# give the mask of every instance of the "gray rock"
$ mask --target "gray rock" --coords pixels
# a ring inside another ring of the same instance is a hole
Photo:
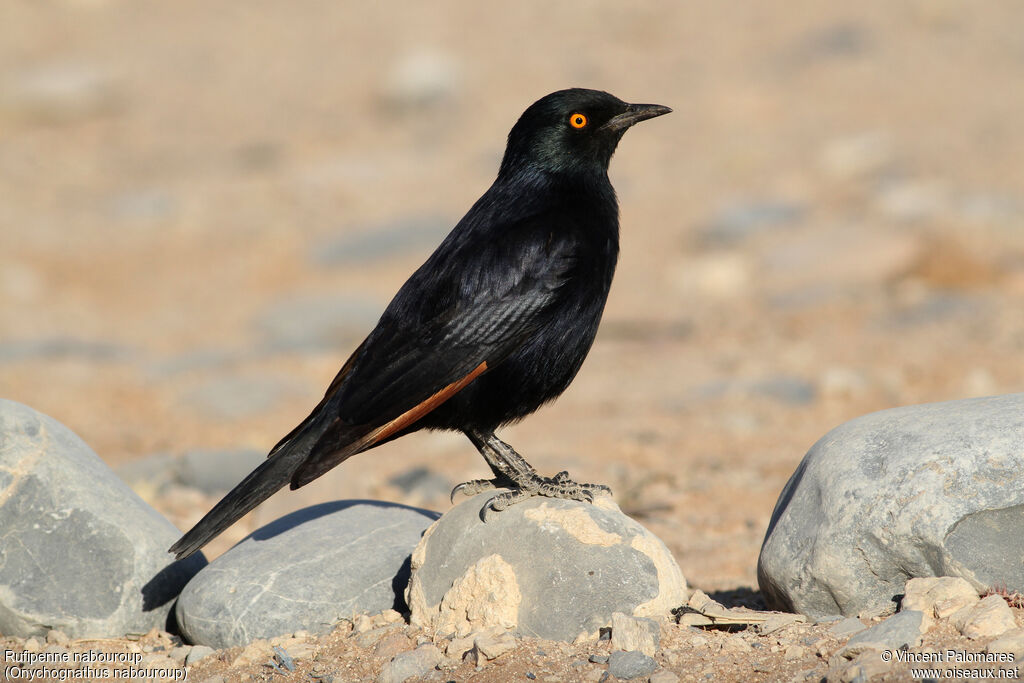
[[[308,260],[315,265],[323,267],[349,267],[382,260],[412,252],[433,249],[447,234],[455,224],[450,219],[434,216],[410,216],[361,229],[356,232],[334,236],[314,244],[309,250]]]
[[[838,654],[850,659],[867,650],[889,650],[904,649],[915,647],[921,643],[922,635],[923,613],[915,610],[907,610],[896,614],[886,619],[880,623],[853,636],[841,650]]]
[[[828,630],[830,634],[838,638],[849,636],[862,632],[867,628],[860,620],[855,617],[846,617],[837,623]]]
[[[815,616],[838,613],[852,615],[892,605],[910,577],[961,576],[980,592],[994,584],[1024,591],[1024,537],[1019,532],[1024,520],[1024,393],[899,408],[862,416],[831,431],[812,447],[780,494],[761,551],[758,567],[759,583],[769,608],[796,611]]]
[[[424,531],[439,515],[425,510],[375,501],[339,501],[305,508],[262,527],[206,567],[188,585],[177,602],[178,625],[190,642],[225,648],[300,630],[320,634],[329,631],[335,622],[361,612],[373,613],[402,606],[401,592],[407,580],[409,556]]]
[[[651,675],[657,668],[657,663],[653,658],[639,651],[615,651],[610,654],[608,662],[608,673],[620,680],[629,680]]]
[[[442,655],[439,649],[430,643],[419,647],[414,650],[397,655],[390,661],[383,666],[377,680],[381,683],[402,683],[411,678],[424,676],[436,667],[441,661]]]
[[[59,629],[74,638],[120,637],[127,633],[166,628],[171,605],[185,583],[206,563],[201,554],[174,564],[165,550],[181,535],[177,529],[130,490],[81,439],[57,421],[16,402],[0,399],[0,527],[5,538],[0,546],[0,634],[22,637],[46,634],[49,629]]]
[[[476,631],[500,627],[533,637],[569,641],[581,636],[597,639],[599,629],[608,626],[615,611],[630,616],[663,616],[684,601],[686,581],[664,544],[638,523],[622,514],[609,497],[601,496],[592,504],[535,497],[492,515],[484,525],[479,514],[493,491],[473,497],[452,509],[427,531],[412,557],[412,576],[407,594],[413,624],[460,636]]]

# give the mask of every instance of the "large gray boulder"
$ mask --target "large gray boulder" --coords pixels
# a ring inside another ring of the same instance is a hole
[[[178,600],[176,615],[183,635],[192,642],[222,649],[301,630],[317,633],[327,633],[339,619],[396,608],[404,609],[402,593],[408,580],[410,555],[426,528],[439,517],[438,513],[391,503],[351,500],[320,504],[291,513],[259,529],[204,568],[187,586]]]
[[[797,611],[816,617],[839,613],[849,615],[892,607],[909,577],[961,576],[979,591],[996,586],[1024,592],[1024,393],[904,407],[861,416],[830,431],[810,449],[785,487],[777,503],[759,556],[758,579],[769,608]]]
[[[76,638],[120,637],[130,632],[145,632],[154,627],[166,628],[170,609],[182,586],[206,563],[201,554],[176,563],[166,551],[181,533],[125,485],[80,438],[57,421],[19,403],[0,398],[0,634],[23,637],[42,634],[54,627]]]
[[[514,630],[522,635],[567,641],[597,638],[599,629],[611,625],[613,612],[642,617],[662,617],[686,601],[687,587],[681,571],[665,545],[642,526],[622,513],[608,496],[599,497],[594,504],[536,497],[489,516],[485,524],[479,513],[494,492],[478,495],[449,510],[424,536],[412,557],[412,575],[407,594],[413,624],[427,627],[439,635],[453,633],[459,636],[494,628]]]

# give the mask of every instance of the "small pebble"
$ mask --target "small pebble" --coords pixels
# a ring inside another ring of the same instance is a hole
[[[791,645],[784,650],[784,658],[787,660],[798,659],[803,657],[805,653],[805,649],[798,645]]]
[[[62,631],[55,629],[51,629],[46,636],[46,643],[63,646],[67,645],[70,641],[69,637]]]
[[[663,669],[652,674],[648,680],[651,683],[677,683],[680,679],[674,672]]]
[[[388,609],[390,610],[385,610],[375,615],[371,618],[375,626],[380,626],[397,623],[402,621],[402,615],[394,609]]]
[[[204,645],[196,645],[189,650],[184,660],[185,665],[188,666],[192,665],[200,661],[204,658],[214,653],[216,651],[212,648]]]
[[[191,649],[191,646],[176,646],[167,653],[168,657],[176,662],[179,666],[183,665]]]
[[[444,659],[441,651],[433,645],[425,645],[414,650],[402,653],[396,656],[383,667],[378,678],[379,683],[401,683],[409,678],[416,677],[424,677],[436,667]]]
[[[592,654],[589,658],[589,662],[597,664],[605,664],[609,661],[609,656],[604,654]]]
[[[481,663],[481,658],[488,660],[493,660],[514,649],[517,645],[516,640],[513,634],[509,632],[503,632],[498,634],[488,633],[477,635],[474,640],[474,650],[478,654],[477,659],[478,664]]]
[[[696,647],[707,647],[710,643],[709,639],[703,635],[692,637],[689,642],[691,646]]]
[[[352,621],[354,633],[364,633],[375,628],[375,625],[372,619],[366,614],[357,614]]]
[[[656,662],[653,658],[638,651],[615,651],[609,656],[608,669],[609,674],[621,680],[628,680],[644,676],[648,676],[656,670],[657,666]]]
[[[448,656],[460,658],[473,648],[475,636],[473,633],[468,636],[460,638],[453,638],[446,646],[445,651]]]
[[[382,638],[376,645],[374,649],[374,656],[389,660],[398,654],[409,649],[411,640],[401,631],[395,631]]]

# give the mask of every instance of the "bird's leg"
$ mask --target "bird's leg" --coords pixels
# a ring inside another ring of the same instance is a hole
[[[475,431],[465,431],[466,436],[470,439],[488,464],[495,476],[491,479],[476,479],[461,483],[454,487],[451,493],[451,501],[460,493],[470,497],[479,493],[497,488],[517,488],[517,476],[513,466],[506,462],[497,451],[487,443],[487,434]],[[525,467],[528,472],[538,479],[535,470],[520,456],[515,454],[519,461],[516,466]]]
[[[496,475],[493,479],[474,480],[455,487],[451,497],[460,492],[469,495],[496,488],[511,488],[512,490],[495,496],[486,504],[482,512],[485,522],[488,511],[498,512],[533,496],[542,496],[592,502],[595,495],[612,493],[607,486],[574,482],[565,470],[550,478],[540,476],[532,466],[509,445],[496,437],[493,433],[476,430],[466,430],[466,434],[476,447]]]

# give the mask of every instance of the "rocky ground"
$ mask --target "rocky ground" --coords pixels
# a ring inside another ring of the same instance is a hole
[[[43,657],[71,659],[72,663],[25,663],[22,678],[33,669],[56,681],[55,669],[130,670],[150,674],[152,681],[187,680],[211,683],[288,680],[334,683],[361,681],[399,683],[404,680],[497,682],[514,681],[593,681],[640,680],[661,683],[684,681],[900,681],[949,678],[1020,679],[1019,664],[1010,653],[1024,648],[1024,630],[1018,629],[1009,638],[995,639],[990,633],[963,635],[950,619],[938,620],[922,638],[913,639],[918,629],[910,629],[911,647],[856,642],[856,638],[895,620],[879,616],[812,623],[785,621],[735,631],[678,626],[665,621],[654,656],[619,650],[614,636],[596,643],[572,644],[527,638],[499,638],[483,634],[467,640],[440,638],[407,625],[395,611],[341,622],[330,634],[317,638],[302,632],[221,651],[185,645],[175,636],[156,631],[118,641],[70,640],[61,632],[53,631],[44,639],[0,639],[0,647]],[[86,660],[100,651],[110,660],[120,655],[120,662],[75,662],[75,653]],[[886,636],[890,643],[907,643],[907,633]],[[1013,617],[1019,625],[1024,613],[1018,606]],[[116,676],[101,672],[98,681]]]
[[[757,605],[756,557],[777,495],[805,451],[830,428],[862,413],[892,406],[1017,391],[1024,387],[1024,218],[1022,9],[1011,3],[974,8],[946,1],[823,6],[804,0],[779,7],[689,3],[518,4],[500,9],[459,0],[419,6],[255,2],[237,6],[104,0],[5,3],[0,42],[0,394],[51,415],[72,428],[113,467],[181,456],[197,461],[254,463],[313,406],[334,373],[404,279],[492,179],[507,131],[525,105],[549,91],[575,84],[603,88],[629,100],[664,103],[676,112],[628,133],[611,167],[622,209],[622,257],[601,333],[578,379],[560,401],[502,434],[540,469],[610,484],[620,506],[667,542],[691,584],[730,605],[738,598]],[[478,455],[462,437],[420,433],[353,460],[303,491],[276,496],[209,549],[212,558],[257,526],[299,507],[336,498],[380,498],[444,511],[451,485],[486,473]],[[787,680],[805,669],[823,673],[838,644],[825,625],[800,625],[772,635],[666,630],[656,660],[684,679]],[[564,646],[526,641],[481,669],[454,659],[453,679],[600,677],[608,645]],[[343,627],[295,658],[296,670],[357,679],[376,677],[387,657]],[[197,520],[235,473],[233,468],[181,482],[135,477],[136,489],[182,529]],[[239,652],[227,651],[196,665],[189,677],[262,680],[279,674],[263,659],[232,669]],[[924,647],[985,648],[944,627],[927,633]],[[174,642],[153,635],[106,647],[173,650]],[[395,652],[432,637],[398,625]]]

